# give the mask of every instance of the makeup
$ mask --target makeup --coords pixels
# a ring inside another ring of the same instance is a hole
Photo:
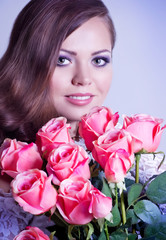
[[[89,93],[82,94],[80,93],[76,93],[74,94],[65,96],[66,100],[72,104],[75,105],[81,106],[88,105],[93,99],[94,97],[95,96]]]

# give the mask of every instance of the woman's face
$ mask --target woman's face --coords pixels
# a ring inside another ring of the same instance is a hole
[[[102,18],[94,17],[83,24],[70,35],[66,39],[63,43],[60,50],[58,62],[51,81],[51,94],[55,108],[59,116],[64,116],[71,122],[80,120],[81,116],[89,112],[92,107],[97,106],[101,106],[109,90],[112,78],[112,61],[111,63],[112,50],[110,33],[106,24]]]

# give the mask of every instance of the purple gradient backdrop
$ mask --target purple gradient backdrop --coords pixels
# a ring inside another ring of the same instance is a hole
[[[166,42],[166,1],[162,0],[113,0],[104,0],[110,10],[110,13],[114,21],[117,33],[117,40],[113,55],[113,69],[114,71],[112,85],[107,98],[105,104],[112,107],[113,111],[119,111],[120,115],[124,114],[129,115],[137,113],[144,113],[152,115],[159,118],[163,118],[166,124]],[[159,148],[166,153],[166,130],[163,134]]]

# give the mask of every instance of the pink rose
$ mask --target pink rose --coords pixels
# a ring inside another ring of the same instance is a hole
[[[17,236],[15,236],[14,240],[23,240],[27,239],[31,240],[29,239],[38,240],[49,240],[51,239],[38,228],[36,227],[27,227],[26,230],[21,231]]]
[[[89,180],[77,176],[77,177],[70,178],[65,180],[61,182],[59,192],[57,203],[57,207],[60,213],[67,223],[72,224],[81,225],[89,223],[93,218],[102,218],[107,216],[111,210],[112,208],[112,199],[106,196],[93,186]]]
[[[106,179],[107,177],[108,182],[110,182],[117,183],[122,181],[126,175],[128,170],[130,169],[133,163],[134,157],[132,160],[129,155],[125,150],[121,149],[119,149],[111,154],[108,159],[105,165],[105,170],[104,168]]]
[[[89,159],[88,155],[85,150],[81,147],[75,144],[70,143],[68,144],[63,144],[58,147],[51,152],[48,158],[48,163],[46,167],[48,174],[53,174],[53,182],[55,185],[59,185],[61,181],[72,176],[80,175],[81,176],[88,179],[90,178]]]
[[[57,192],[51,183],[52,177],[52,176],[47,177],[46,173],[44,171],[36,169],[32,169],[22,173],[18,174],[15,179],[11,182],[12,191],[14,199],[18,202],[21,207],[23,207],[24,211],[37,215],[45,212],[49,210],[55,210],[56,203],[57,199]]]
[[[42,168],[43,161],[38,151],[38,149],[35,143],[32,143],[28,144],[24,142],[17,141],[16,139],[13,140],[9,139],[5,139],[3,143],[0,148],[0,165],[2,169],[2,173],[5,173],[9,175],[14,178],[18,173],[25,171],[29,169],[37,168],[40,169]]]
[[[134,161],[134,157],[132,149],[133,140],[130,134],[124,130],[120,130],[116,129],[114,130],[110,130],[108,131],[98,138],[98,140],[94,141],[94,148],[92,152],[92,154],[94,158],[101,166],[104,169],[107,161],[112,152],[116,151],[119,149],[123,149],[127,152],[128,152],[132,162]]]
[[[161,123],[164,121],[161,119],[155,118],[151,116],[143,114],[137,114],[130,117],[124,116],[123,129],[124,129],[130,133],[134,138],[138,140],[142,143],[141,146],[136,144],[134,144],[134,152],[137,152],[141,150],[141,149],[145,149],[148,152],[155,152],[159,145],[161,137],[163,131],[166,127],[166,124],[165,126],[161,128]]]
[[[89,212],[93,214],[93,215],[96,219],[101,218],[103,218],[107,216],[110,212],[112,208],[112,199],[109,197],[105,196],[102,192],[95,188],[90,192],[91,194],[91,201],[89,209]]]
[[[105,107],[93,107],[89,114],[85,115],[81,118],[81,122],[79,124],[79,133],[82,138],[84,138],[86,146],[88,150],[92,151],[93,147],[93,141],[97,139],[97,138],[108,130],[110,129],[114,129],[114,128],[118,121],[119,117],[118,113],[113,114],[111,110]]]
[[[40,150],[43,155],[47,158],[49,154],[53,149],[57,147],[61,144],[63,143],[67,143],[72,142],[69,132],[70,125],[65,122],[67,122],[66,118],[62,117],[57,117],[59,118],[54,118],[52,119],[48,122],[40,129],[39,130],[36,135],[36,143]]]

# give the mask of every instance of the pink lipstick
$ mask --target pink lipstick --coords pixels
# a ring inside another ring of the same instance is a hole
[[[66,98],[67,101],[75,105],[81,106],[88,105],[93,99],[94,95],[93,95],[89,93],[81,94],[83,93],[77,93],[75,94],[67,95]]]

